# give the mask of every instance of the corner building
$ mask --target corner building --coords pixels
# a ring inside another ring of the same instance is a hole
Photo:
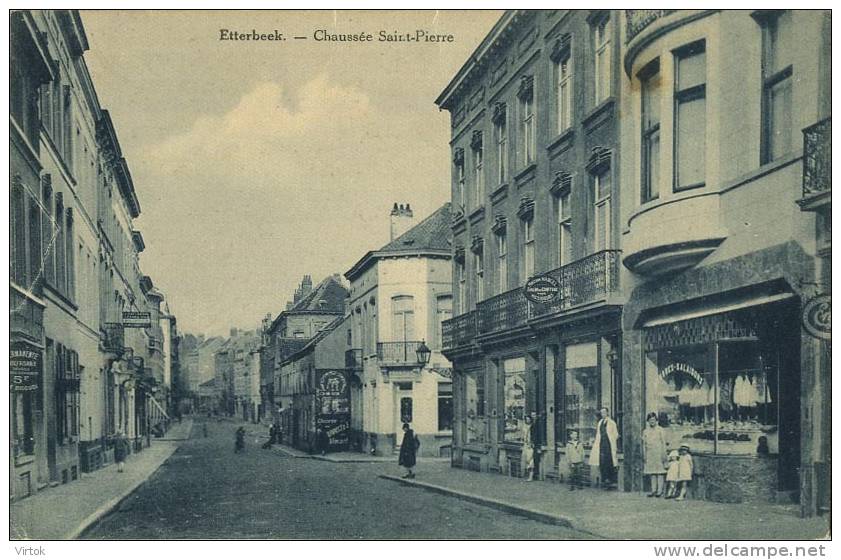
[[[540,450],[539,477],[557,479],[567,471],[563,450],[569,430],[577,429],[589,455],[600,407],[607,406],[621,427],[623,423],[620,253],[618,118],[621,101],[619,61],[619,11],[507,11],[435,102],[452,114],[452,192],[454,255],[453,283],[454,317],[443,324],[444,354],[453,362],[455,407],[453,464],[467,469],[520,475],[524,416],[536,414]],[[550,275],[559,284],[559,300],[550,304],[535,304],[525,298],[523,287],[535,275]]]
[[[819,275],[815,215],[798,207],[810,176],[827,189],[828,169],[816,167],[818,152],[829,147],[829,12],[815,11],[626,10],[623,16],[621,51],[623,81],[621,143],[623,148],[622,241],[627,301],[623,316],[625,432],[626,485],[641,488],[640,432],[647,412],[657,412],[672,447],[688,443],[695,457],[695,498],[727,502],[799,502],[805,515],[819,511],[821,496],[829,496],[829,355],[822,341],[808,333],[801,309],[818,293],[830,291]],[[824,133],[823,140],[804,152],[803,131],[816,131]]]

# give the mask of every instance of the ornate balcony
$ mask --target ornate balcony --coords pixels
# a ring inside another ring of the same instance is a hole
[[[486,334],[514,329],[525,325],[529,317],[529,303],[524,294],[522,288],[517,288],[484,300],[477,305],[478,321],[478,333]]]
[[[827,118],[803,130],[804,141],[803,158],[803,197],[799,203],[804,210],[813,210],[820,206],[830,203],[831,191],[831,118]]]
[[[626,43],[628,43],[637,35],[656,20],[675,12],[676,10],[661,9],[659,10],[646,10],[625,10],[626,26]]]
[[[477,333],[477,315],[476,311],[471,311],[442,322],[442,345],[444,350],[450,350],[471,344]]]
[[[594,303],[607,299],[610,294],[619,291],[619,267],[621,251],[617,250],[605,250],[591,255],[549,272],[548,275],[558,280],[560,287],[560,297],[558,301],[550,304],[532,304],[531,317],[537,317],[565,311],[578,306]]]
[[[346,369],[355,370],[361,370],[363,367],[363,353],[362,349],[358,348],[355,348],[346,350],[345,355],[345,365]]]
[[[378,360],[381,366],[415,367],[419,366],[417,351],[422,343],[421,341],[401,341],[397,342],[377,342],[377,350]]]

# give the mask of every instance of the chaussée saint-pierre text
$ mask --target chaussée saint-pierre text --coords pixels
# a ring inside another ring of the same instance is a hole
[[[291,35],[275,30],[264,32],[255,30],[243,31],[224,29],[219,29],[219,41],[262,41],[283,42],[289,39],[298,40],[310,39],[319,42],[356,43],[378,42],[409,43],[451,43],[456,40],[452,34],[437,33],[429,30],[419,29],[408,31],[392,31],[380,30],[372,32],[364,31],[353,33],[339,33],[330,31],[326,29],[318,29],[307,35]]]

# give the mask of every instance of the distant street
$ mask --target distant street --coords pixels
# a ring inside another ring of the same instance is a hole
[[[209,422],[210,436],[204,440],[200,421],[195,424],[191,438],[143,485],[114,512],[82,537],[88,539],[439,539],[576,539],[589,537],[573,530],[548,525],[418,489],[406,487],[377,478],[380,473],[398,473],[396,464],[341,464],[289,457],[277,450],[261,450],[258,442],[265,441],[264,430],[249,432],[246,454],[233,455],[235,423]]]

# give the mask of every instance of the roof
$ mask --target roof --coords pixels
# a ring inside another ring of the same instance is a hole
[[[450,255],[452,245],[451,226],[452,222],[451,203],[447,202],[425,219],[401,235],[378,250],[369,252],[358,261],[345,275],[349,280],[355,278],[371,265],[378,258],[388,256],[432,254],[441,255]]]
[[[336,318],[317,333],[314,337],[310,338],[302,348],[289,356],[280,363],[284,364],[294,361],[311,352],[317,345],[317,344],[333,331],[345,320],[344,316]]]
[[[320,282],[312,291],[302,298],[291,308],[282,312],[273,320],[268,332],[274,332],[285,316],[296,314],[312,314],[325,315],[336,314],[340,315],[344,313],[344,302],[348,295],[348,291],[342,283],[341,276],[337,274],[333,274]]]

